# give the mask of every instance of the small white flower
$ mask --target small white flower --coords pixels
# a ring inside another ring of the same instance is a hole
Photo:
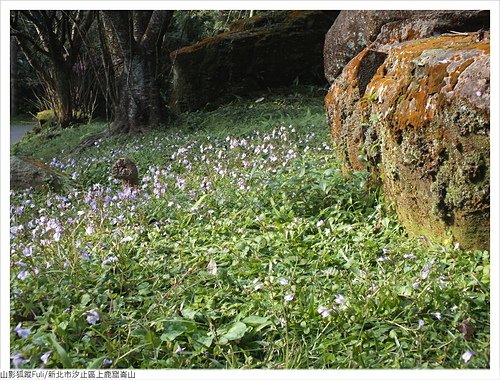
[[[335,302],[342,305],[345,304],[345,299],[342,295],[338,295],[335,299]]]
[[[88,226],[86,229],[86,233],[87,235],[91,235],[94,231],[94,228],[92,226]]]
[[[332,310],[333,309],[329,309],[323,306],[319,306],[317,309],[318,313],[322,315],[323,318],[327,317],[331,314]]]
[[[123,243],[128,242],[134,239],[130,236],[127,236],[123,238],[120,241],[120,243]]]
[[[115,256],[113,256],[106,258],[103,262],[103,264],[107,264],[110,263],[115,262],[119,259]]]
[[[49,356],[51,355],[52,351],[48,351],[46,352],[40,357],[41,361],[45,364],[47,364]]]
[[[453,312],[455,312],[458,308],[458,306],[457,305],[453,305],[450,310]]]
[[[208,272],[213,275],[217,275],[217,265],[215,261],[211,259],[207,266]]]
[[[422,280],[423,279],[426,279],[428,276],[430,272],[431,266],[430,264],[425,264],[427,265],[424,265],[421,275]]]
[[[178,354],[185,350],[185,347],[180,347],[182,346],[178,345],[176,351],[174,352]]]
[[[260,289],[265,285],[262,283],[258,283],[254,286],[254,290],[258,291]]]
[[[285,295],[284,298],[285,301],[292,301],[294,298],[294,294],[292,293]]]
[[[87,315],[86,319],[89,324],[95,325],[100,319],[98,312],[93,309],[89,310],[82,314],[84,315]]]
[[[322,227],[320,226],[324,225],[325,222],[323,220],[319,220],[316,224],[317,227]]]
[[[380,262],[385,261],[389,259],[387,256],[384,256],[377,258],[377,262],[378,261]]]
[[[288,283],[289,283],[287,279],[283,278],[280,278],[279,281],[280,284],[283,285],[288,285]]]
[[[440,276],[438,279],[439,283],[439,285],[441,289],[446,288],[446,284],[444,276]]]
[[[425,322],[421,319],[419,319],[418,322],[418,327],[421,328],[425,325]]]
[[[455,243],[454,244],[454,250],[459,250],[460,248],[460,244],[461,243],[457,242]]]
[[[436,312],[432,313],[435,317],[436,318],[439,320],[441,320],[441,313],[439,312]]]
[[[475,353],[476,352],[474,352],[470,350],[469,350],[465,352],[462,356],[463,361],[466,363],[468,362]]]
[[[418,281],[414,283],[413,282],[412,287],[414,289],[418,289],[420,286],[420,282]]]
[[[413,259],[417,257],[413,254],[405,254],[403,257],[406,259]]]
[[[102,361],[102,365],[109,365],[113,363],[113,361],[109,359],[105,359]]]

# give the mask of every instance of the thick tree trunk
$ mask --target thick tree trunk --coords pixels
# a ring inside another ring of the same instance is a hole
[[[73,110],[73,106],[71,90],[72,87],[71,82],[71,68],[66,67],[65,63],[61,63],[61,65],[56,65],[56,69],[54,75],[54,88],[57,95],[53,101],[57,101],[58,105],[54,111],[56,115],[58,123],[62,128],[68,127],[74,119]]]
[[[161,69],[169,55],[161,54],[163,38],[172,15],[173,11],[102,11],[100,23],[101,40],[103,41],[104,61],[107,62],[109,75],[114,81],[112,100],[114,111],[114,120],[111,133],[117,133],[142,132],[157,127],[166,121],[166,110],[162,102],[160,92],[160,75]]]
[[[15,116],[19,113],[18,96],[18,85],[17,62],[17,42],[15,37],[11,37],[10,40],[10,117]]]
[[[160,95],[159,84],[156,78],[154,60],[155,59],[144,54],[134,53],[131,61],[125,64],[126,70],[125,69],[118,79],[118,87],[119,99],[115,106],[115,119],[113,123],[113,131],[122,133],[135,132],[142,132],[159,126],[166,115],[163,108]]]

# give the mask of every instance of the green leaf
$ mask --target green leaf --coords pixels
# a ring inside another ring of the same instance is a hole
[[[267,323],[269,321],[267,317],[255,316],[249,316],[242,320],[242,322],[254,327]]]
[[[304,176],[306,171],[306,170],[305,166],[302,166],[299,173],[298,177],[300,178]]]
[[[222,337],[223,339],[227,339],[229,341],[241,339],[244,335],[247,329],[247,325],[245,323],[239,322],[235,322],[229,329]]]
[[[91,299],[90,295],[87,293],[83,294],[83,295],[81,299],[81,306],[86,306],[89,302]]]
[[[96,369],[101,368],[102,362],[106,357],[107,356],[104,356],[100,357],[91,362],[87,367],[87,369]]]
[[[58,343],[56,338],[54,334],[50,334],[49,336],[48,334],[48,339],[51,344],[56,351],[63,365],[63,368],[72,368],[72,362],[70,357],[63,347]]]
[[[59,327],[62,331],[66,330],[67,327],[69,323],[68,321],[63,321],[58,324],[58,329]]]
[[[322,192],[327,193],[327,190],[328,186],[326,182],[324,181],[320,181],[319,185],[319,189],[320,188]]]
[[[192,206],[192,210],[197,210],[206,198],[207,198],[208,194],[205,194],[201,196],[196,203]]]
[[[195,349],[196,350],[205,349],[210,347],[213,341],[213,336],[209,336],[206,332],[196,332],[192,335],[193,341],[193,345]]]
[[[131,331],[130,335],[136,337],[145,337],[147,334],[147,330],[145,328],[141,327],[140,327],[138,328],[137,328],[132,331]]]
[[[193,319],[195,316],[197,312],[195,310],[188,308],[186,308],[181,311],[182,316],[188,319]]]
[[[172,320],[164,323],[164,330],[163,334],[159,338],[164,341],[167,340],[172,341],[185,332],[191,332],[195,330],[195,325],[193,322],[185,320]]]

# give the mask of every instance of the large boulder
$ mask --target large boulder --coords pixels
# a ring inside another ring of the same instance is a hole
[[[343,10],[338,16],[326,35],[324,47],[325,70],[325,76],[330,84],[342,71],[345,65],[366,47],[379,38],[379,45],[426,37],[451,31],[475,31],[489,26],[489,11],[465,10],[461,11],[449,10],[424,11],[408,10]],[[383,30],[384,24],[388,26]]]
[[[233,30],[201,41],[194,45],[182,48],[171,53],[171,59],[173,63],[173,87],[170,104],[171,109],[177,112],[181,112],[216,106],[252,91],[291,85],[297,81],[302,84],[326,84],[323,74],[323,49],[324,37],[339,11],[286,11],[270,17],[257,16],[237,24]]]
[[[392,27],[379,36],[379,41],[366,48],[347,64],[342,73],[333,83],[325,100],[331,134],[347,169],[369,169],[381,184],[387,200],[394,205],[400,220],[410,233],[429,237],[434,240],[452,239],[466,249],[489,249],[489,179],[490,169],[489,146],[490,66],[489,33],[451,33],[401,43],[387,40],[389,34],[401,36],[405,31]]]
[[[47,165],[42,162],[32,159],[15,156],[10,156],[10,188],[17,191],[31,188],[57,191],[61,191],[69,185],[69,181],[66,176]]]

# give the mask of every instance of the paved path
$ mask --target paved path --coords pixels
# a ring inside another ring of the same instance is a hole
[[[32,123],[15,123],[10,125],[10,143],[11,145],[17,142],[29,131],[37,124],[34,122]]]

